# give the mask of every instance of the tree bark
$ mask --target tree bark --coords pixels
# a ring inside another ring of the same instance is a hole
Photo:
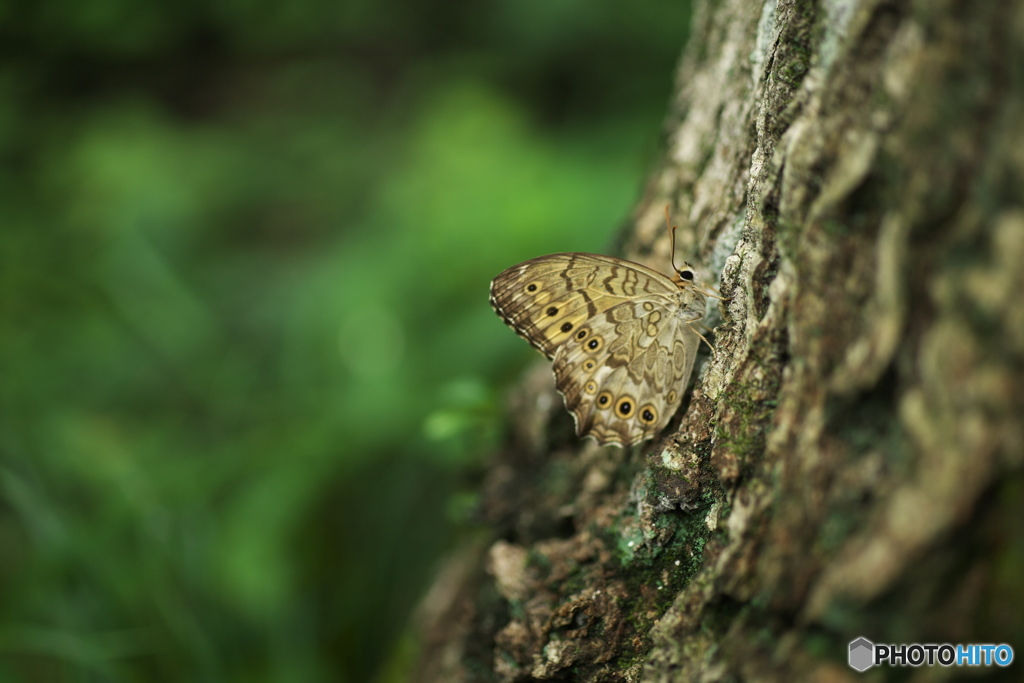
[[[670,258],[662,208],[669,203],[680,224],[680,253],[704,265],[726,299],[714,307],[715,351],[702,365],[688,404],[659,440],[627,450],[577,440],[545,366],[530,374],[512,400],[513,435],[487,475],[481,511],[495,533],[452,558],[424,606],[421,681],[583,681],[852,680],[857,674],[847,666],[848,643],[860,635],[879,643],[1024,643],[1024,304],[1024,3],[1020,0],[831,0],[699,1],[668,118],[665,153],[621,241],[619,254],[667,272]],[[946,680],[952,672],[936,666],[901,673],[915,680]],[[1019,661],[1002,674],[1021,675]]]

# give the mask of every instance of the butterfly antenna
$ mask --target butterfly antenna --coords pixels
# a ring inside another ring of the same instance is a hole
[[[665,206],[665,216],[666,226],[670,233],[670,256],[673,272],[679,272],[674,262],[675,252],[675,232],[678,226],[671,225],[669,209],[671,208],[668,202]]]

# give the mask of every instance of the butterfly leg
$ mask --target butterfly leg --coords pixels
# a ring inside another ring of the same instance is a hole
[[[708,346],[711,352],[714,358],[716,352],[714,346],[698,331],[693,327],[692,323],[702,321],[703,317],[695,318],[686,322],[698,337]]]

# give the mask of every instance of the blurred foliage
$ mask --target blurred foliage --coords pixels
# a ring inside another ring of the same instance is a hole
[[[511,3],[229,0],[140,3],[124,0],[9,0],[0,4],[0,681],[400,681],[416,649],[402,630],[452,538],[472,488],[466,476],[500,437],[501,389],[533,355],[488,309],[488,279],[512,263],[552,251],[601,250],[638,195],[643,169],[653,157],[674,63],[687,31],[687,3],[556,0]]]

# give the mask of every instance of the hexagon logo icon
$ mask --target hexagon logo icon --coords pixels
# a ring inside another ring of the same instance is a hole
[[[860,672],[862,672],[873,666],[873,658],[874,644],[865,638],[860,637],[849,643],[849,649],[848,662],[850,667]]]

